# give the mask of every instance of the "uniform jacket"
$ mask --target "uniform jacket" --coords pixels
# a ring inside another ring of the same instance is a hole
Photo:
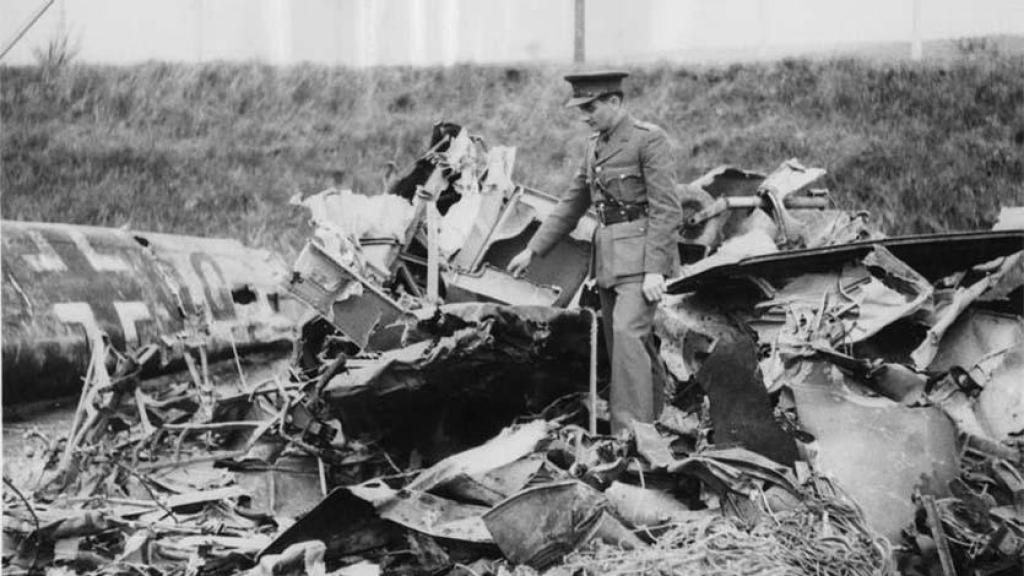
[[[672,174],[672,152],[667,136],[661,128],[649,123],[637,121],[627,114],[605,134],[597,133],[591,136],[586,154],[567,192],[530,241],[529,248],[539,255],[544,255],[575,228],[580,217],[596,202],[613,200],[626,203],[647,202],[647,214],[645,218],[598,227],[594,239],[594,273],[600,287],[609,287],[619,283],[640,280],[644,273],[659,273],[669,277],[673,275],[677,260],[677,232],[682,220],[682,213]]]

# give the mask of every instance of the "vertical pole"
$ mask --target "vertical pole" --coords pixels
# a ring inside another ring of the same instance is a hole
[[[197,31],[196,54],[196,63],[202,63],[204,59],[204,28],[205,24],[204,20],[205,10],[205,4],[204,0],[196,0],[196,27]]]
[[[364,0],[366,7],[366,49],[366,66],[376,66],[381,64],[378,43],[378,27],[380,26],[377,0]]]
[[[503,21],[502,34],[501,60],[506,61],[510,61],[514,60],[512,52],[512,42],[514,31],[513,23],[514,11],[513,0],[505,0],[503,4],[502,23]]]
[[[592,436],[597,436],[597,403],[598,399],[597,382],[597,359],[598,337],[598,323],[597,312],[593,309],[589,309],[591,317],[590,342],[589,399],[590,406],[589,413],[589,431]]]
[[[263,3],[263,15],[270,46],[269,60],[275,64],[289,64],[291,60],[291,49],[292,11],[290,2],[279,0],[270,0]]]
[[[409,45],[410,51],[410,63],[414,65],[421,65],[426,63],[427,47],[427,33],[425,29],[427,21],[426,6],[424,0],[412,0],[409,13],[410,17],[411,41]]]
[[[575,32],[574,37],[574,63],[585,63],[585,0],[574,0],[574,28]]]
[[[358,65],[365,68],[379,65],[378,58],[376,27],[379,26],[375,0],[358,0],[357,37]]]
[[[758,46],[757,51],[759,59],[766,59],[768,55],[769,19],[769,9],[767,5],[768,0],[758,0],[757,7],[758,31]]]
[[[923,56],[923,47],[920,21],[921,19],[921,0],[912,0],[912,30],[911,53],[911,59],[915,61],[921,60]]]
[[[456,0],[443,0],[441,6],[441,20],[440,31],[443,39],[442,64],[445,66],[450,66],[462,59],[460,51],[459,20],[459,7]]]

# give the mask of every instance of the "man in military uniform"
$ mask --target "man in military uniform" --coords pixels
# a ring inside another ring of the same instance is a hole
[[[585,123],[595,130],[588,143],[587,152],[567,192],[524,249],[509,262],[508,271],[521,277],[536,255],[542,257],[575,228],[583,214],[593,205],[601,224],[595,234],[593,268],[599,291],[605,335],[611,363],[610,408],[613,434],[629,429],[632,421],[651,422],[660,414],[662,399],[661,367],[651,330],[655,308],[665,289],[665,278],[673,273],[677,260],[676,233],[683,217],[673,178],[671,146],[663,130],[652,124],[635,120],[624,108],[621,84],[626,72],[575,74],[564,77],[574,90],[565,107],[580,109]]]

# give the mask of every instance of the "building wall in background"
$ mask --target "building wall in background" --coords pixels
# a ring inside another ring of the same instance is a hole
[[[460,63],[570,62],[573,58],[574,0],[57,0],[4,59],[4,63],[29,64],[36,61],[35,53],[64,33],[77,48],[78,62],[124,64],[153,60],[193,62],[221,60],[271,62],[279,65],[306,62],[348,66],[453,64]],[[915,36],[914,16],[916,11],[918,36],[924,40],[1000,34],[1024,35],[1024,0],[629,0],[586,0],[586,57],[591,62],[618,63],[658,60],[696,61],[762,58],[877,43],[906,43],[908,49]],[[0,5],[0,42],[6,44],[45,0],[1,0]]]

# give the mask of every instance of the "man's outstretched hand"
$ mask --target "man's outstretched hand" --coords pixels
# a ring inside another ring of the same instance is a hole
[[[666,283],[663,275],[656,273],[644,273],[642,289],[644,296],[649,302],[659,302],[664,294],[666,289]]]
[[[528,248],[522,251],[514,257],[512,259],[507,266],[507,271],[516,278],[521,278],[525,273],[532,261],[534,255],[532,250]]]

